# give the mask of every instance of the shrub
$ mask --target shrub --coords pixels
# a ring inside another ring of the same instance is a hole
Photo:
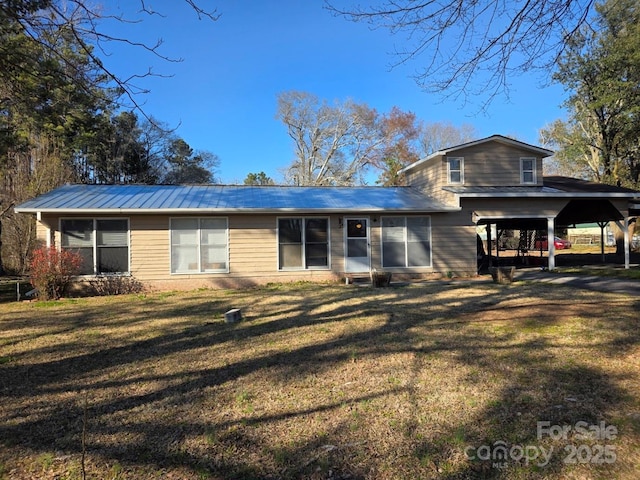
[[[58,250],[53,246],[48,248],[44,247],[36,249],[32,254],[29,266],[31,284],[37,289],[39,299],[45,300],[54,299],[58,299],[66,293],[73,277],[80,272],[83,263],[83,259],[79,253],[67,250]]]
[[[96,295],[105,296],[136,293],[140,293],[144,291],[144,287],[143,284],[132,276],[112,275],[104,275],[91,280],[90,283]]]

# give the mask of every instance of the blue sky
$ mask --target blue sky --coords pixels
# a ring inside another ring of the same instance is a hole
[[[562,86],[541,87],[543,79],[533,75],[513,78],[509,99],[495,97],[486,113],[480,113],[480,103],[465,105],[423,92],[410,76],[421,65],[415,62],[395,69],[389,67],[397,59],[391,53],[402,38],[333,16],[323,8],[323,0],[243,0],[199,0],[200,6],[213,5],[222,16],[215,22],[198,18],[185,2],[177,0],[146,0],[147,4],[164,15],[151,17],[135,13],[139,3],[131,0],[109,0],[104,13],[120,13],[142,20],[136,24],[106,23],[103,28],[110,33],[150,44],[162,39],[161,52],[166,56],[183,59],[181,63],[168,63],[139,48],[111,44],[106,47],[111,54],[104,63],[121,76],[144,73],[149,68],[171,78],[144,78],[136,83],[151,92],[138,98],[147,113],[177,129],[176,133],[195,149],[211,151],[220,157],[217,175],[223,183],[241,183],[248,173],[263,171],[276,180],[281,180],[281,171],[293,160],[293,147],[283,124],[275,119],[277,94],[289,90],[307,91],[329,101],[350,99],[365,103],[381,112],[388,112],[394,105],[405,111],[412,111],[424,122],[449,122],[458,126],[465,123],[473,124],[481,137],[497,134],[509,135],[537,145],[539,129],[565,114],[561,106],[564,96]]]

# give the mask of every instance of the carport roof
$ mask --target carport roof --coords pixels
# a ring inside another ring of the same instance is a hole
[[[556,224],[564,226],[595,222],[605,222],[618,220],[622,220],[624,217],[610,202],[605,199],[574,199],[570,201],[556,217]]]
[[[277,186],[200,185],[66,185],[27,201],[16,207],[16,212],[29,213],[85,214],[99,213],[103,214],[126,213],[200,213],[204,212],[235,213],[258,213],[281,212],[296,213],[393,212],[437,212],[458,211],[459,208],[445,205],[411,187],[299,187]]]
[[[632,189],[593,182],[569,177],[557,176],[543,177],[543,186],[447,186],[442,188],[463,197],[558,197],[581,198],[640,198],[640,192]]]
[[[629,188],[605,184],[569,177],[559,176],[547,176],[542,179],[545,187],[553,188],[564,192],[583,193],[609,193],[632,194],[632,196],[640,196],[640,192]]]

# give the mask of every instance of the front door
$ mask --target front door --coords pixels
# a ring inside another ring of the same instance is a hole
[[[368,218],[345,218],[345,273],[356,273],[369,272],[370,268],[370,250],[369,233]]]

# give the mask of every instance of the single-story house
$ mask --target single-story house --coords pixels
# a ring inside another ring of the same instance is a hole
[[[626,267],[629,263],[628,219],[640,210],[640,192],[563,177],[542,177],[542,162],[552,151],[496,135],[439,151],[403,169],[407,187],[322,187],[195,185],[66,185],[15,207],[17,212],[37,215],[37,235],[43,244],[79,251],[85,259],[83,275],[117,274],[132,275],[145,284],[162,288],[231,287],[281,281],[338,279],[377,270],[418,278],[432,273],[474,275],[477,271],[477,225],[544,230],[553,239],[556,226],[609,220],[618,223],[625,233]],[[553,242],[549,242],[549,269],[555,268]]]

